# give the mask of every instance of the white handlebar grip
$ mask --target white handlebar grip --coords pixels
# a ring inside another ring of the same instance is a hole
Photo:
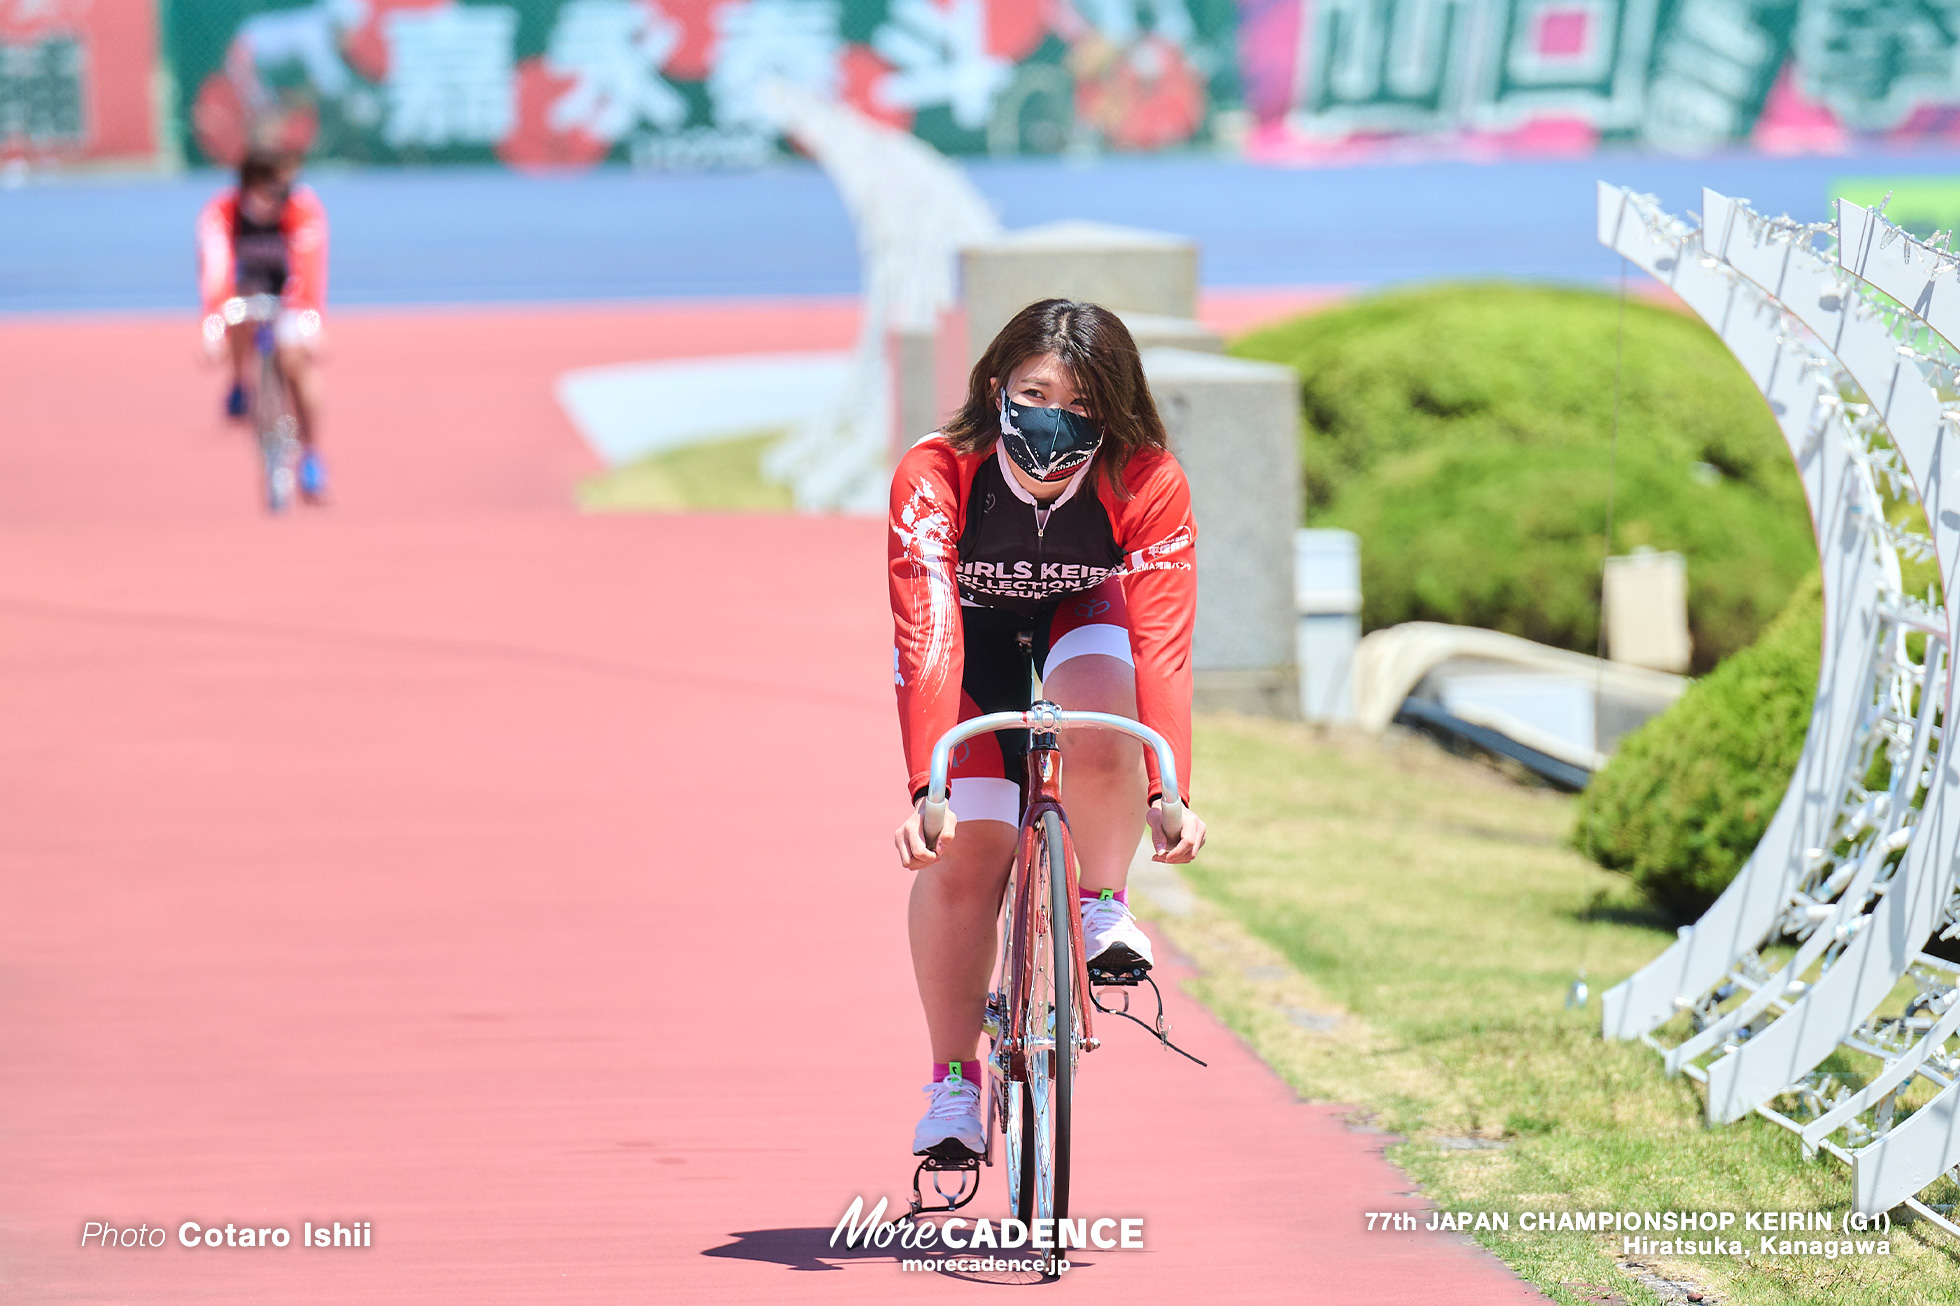
[[[921,806],[922,826],[925,842],[929,849],[934,849],[943,830],[950,804],[945,800],[935,800],[928,797]]]
[[[1166,841],[1166,849],[1175,846],[1181,836],[1186,810],[1181,801],[1176,799],[1165,799],[1160,808],[1161,823]]]

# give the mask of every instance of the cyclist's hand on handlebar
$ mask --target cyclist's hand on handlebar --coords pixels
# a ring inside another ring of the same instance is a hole
[[[206,316],[200,324],[200,340],[206,361],[214,363],[221,361],[227,355],[227,325],[222,315],[214,313]]]
[[[948,808],[942,831],[932,847],[927,846],[923,828],[922,799],[920,804],[895,833],[894,840],[901,862],[906,869],[916,871],[935,864],[954,841],[958,817]]]
[[[1153,861],[1171,864],[1191,863],[1206,840],[1206,826],[1202,819],[1187,807],[1184,812],[1182,826],[1177,841],[1173,844],[1167,840],[1163,825],[1162,802],[1158,800],[1151,803],[1147,816],[1148,827],[1153,848]]]

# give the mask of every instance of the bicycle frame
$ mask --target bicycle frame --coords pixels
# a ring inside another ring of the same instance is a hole
[[[1030,730],[1026,800],[1021,822],[1019,867],[1024,871],[1033,864],[1035,829],[1046,814],[1064,815],[1060,800],[1061,757],[1056,733],[1065,728],[1103,729],[1128,734],[1150,747],[1156,754],[1163,798],[1162,821],[1167,838],[1175,840],[1182,829],[1184,810],[1178,791],[1175,755],[1162,735],[1139,722],[1115,714],[1066,710],[1042,701],[1023,711],[986,714],[959,723],[938,740],[932,753],[928,794],[922,809],[923,829],[928,845],[936,843],[949,809],[948,794],[951,749],[968,738],[1003,729]],[[1023,1022],[1031,975],[1023,973],[1001,976],[1008,1000],[1002,1034],[1010,1059],[1009,1083],[1025,1081],[1029,1033]],[[1018,898],[1010,917],[1014,931],[1024,931],[1037,923],[1037,914],[1046,910],[1031,874],[1015,874],[1011,890]],[[1079,912],[1068,913],[1076,993],[1087,995],[1089,988]],[[1072,842],[1065,819],[1060,822],[1064,846],[1050,854],[1060,858],[1070,891],[1066,901],[1077,901],[1077,884]],[[1016,935],[1012,954],[1026,959],[1033,957],[1032,940]],[[1084,1047],[1095,1047],[1087,1008],[1082,1009]]]

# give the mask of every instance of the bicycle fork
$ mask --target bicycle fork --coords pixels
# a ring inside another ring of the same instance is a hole
[[[1035,833],[1045,816],[1054,812],[1061,835],[1061,847],[1049,849],[1049,873],[1065,878],[1067,958],[1073,972],[1072,992],[1087,995],[1090,990],[1079,901],[1080,893],[1071,834],[1061,800],[1062,759],[1057,732],[1052,728],[1031,731],[1026,783],[1028,798],[1022,826],[1023,865],[1032,865],[1035,849]],[[1060,953],[1058,932],[1064,923],[1050,919],[1049,905],[1031,875],[1022,877],[1021,891],[1030,901],[1022,919],[1047,920],[1052,966]],[[1081,1051],[1094,1051],[1100,1046],[1087,1007],[1078,1006],[1082,1024]],[[1010,1028],[1009,1049],[1024,1058],[1029,1031]],[[1073,1040],[1073,1031],[1054,1031],[1053,1048],[1061,1056]],[[1006,1010],[1018,1016],[1026,1010],[1026,992],[1014,992]],[[1040,700],[1029,711],[1036,717],[1045,710],[1059,717],[1062,709],[1050,701]],[[1024,1061],[1017,1067],[1025,1077]],[[1025,982],[1026,976],[1018,976],[1011,979]]]

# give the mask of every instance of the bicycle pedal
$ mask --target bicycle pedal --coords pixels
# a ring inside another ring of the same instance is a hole
[[[972,1201],[979,1191],[981,1158],[974,1155],[954,1162],[927,1155],[921,1161],[914,1173],[910,1210],[912,1216],[948,1212],[959,1209]],[[926,1206],[920,1182],[921,1175],[933,1174],[932,1192],[941,1204]],[[961,1175],[957,1188],[950,1193],[943,1189],[940,1174],[955,1173]]]
[[[1088,971],[1089,981],[1092,987],[1134,987],[1144,982],[1150,967],[1138,967],[1119,970],[1107,970],[1091,966]]]
[[[921,1160],[920,1168],[928,1170],[957,1170],[979,1164],[983,1158],[955,1140],[947,1139],[923,1152],[913,1153]]]

